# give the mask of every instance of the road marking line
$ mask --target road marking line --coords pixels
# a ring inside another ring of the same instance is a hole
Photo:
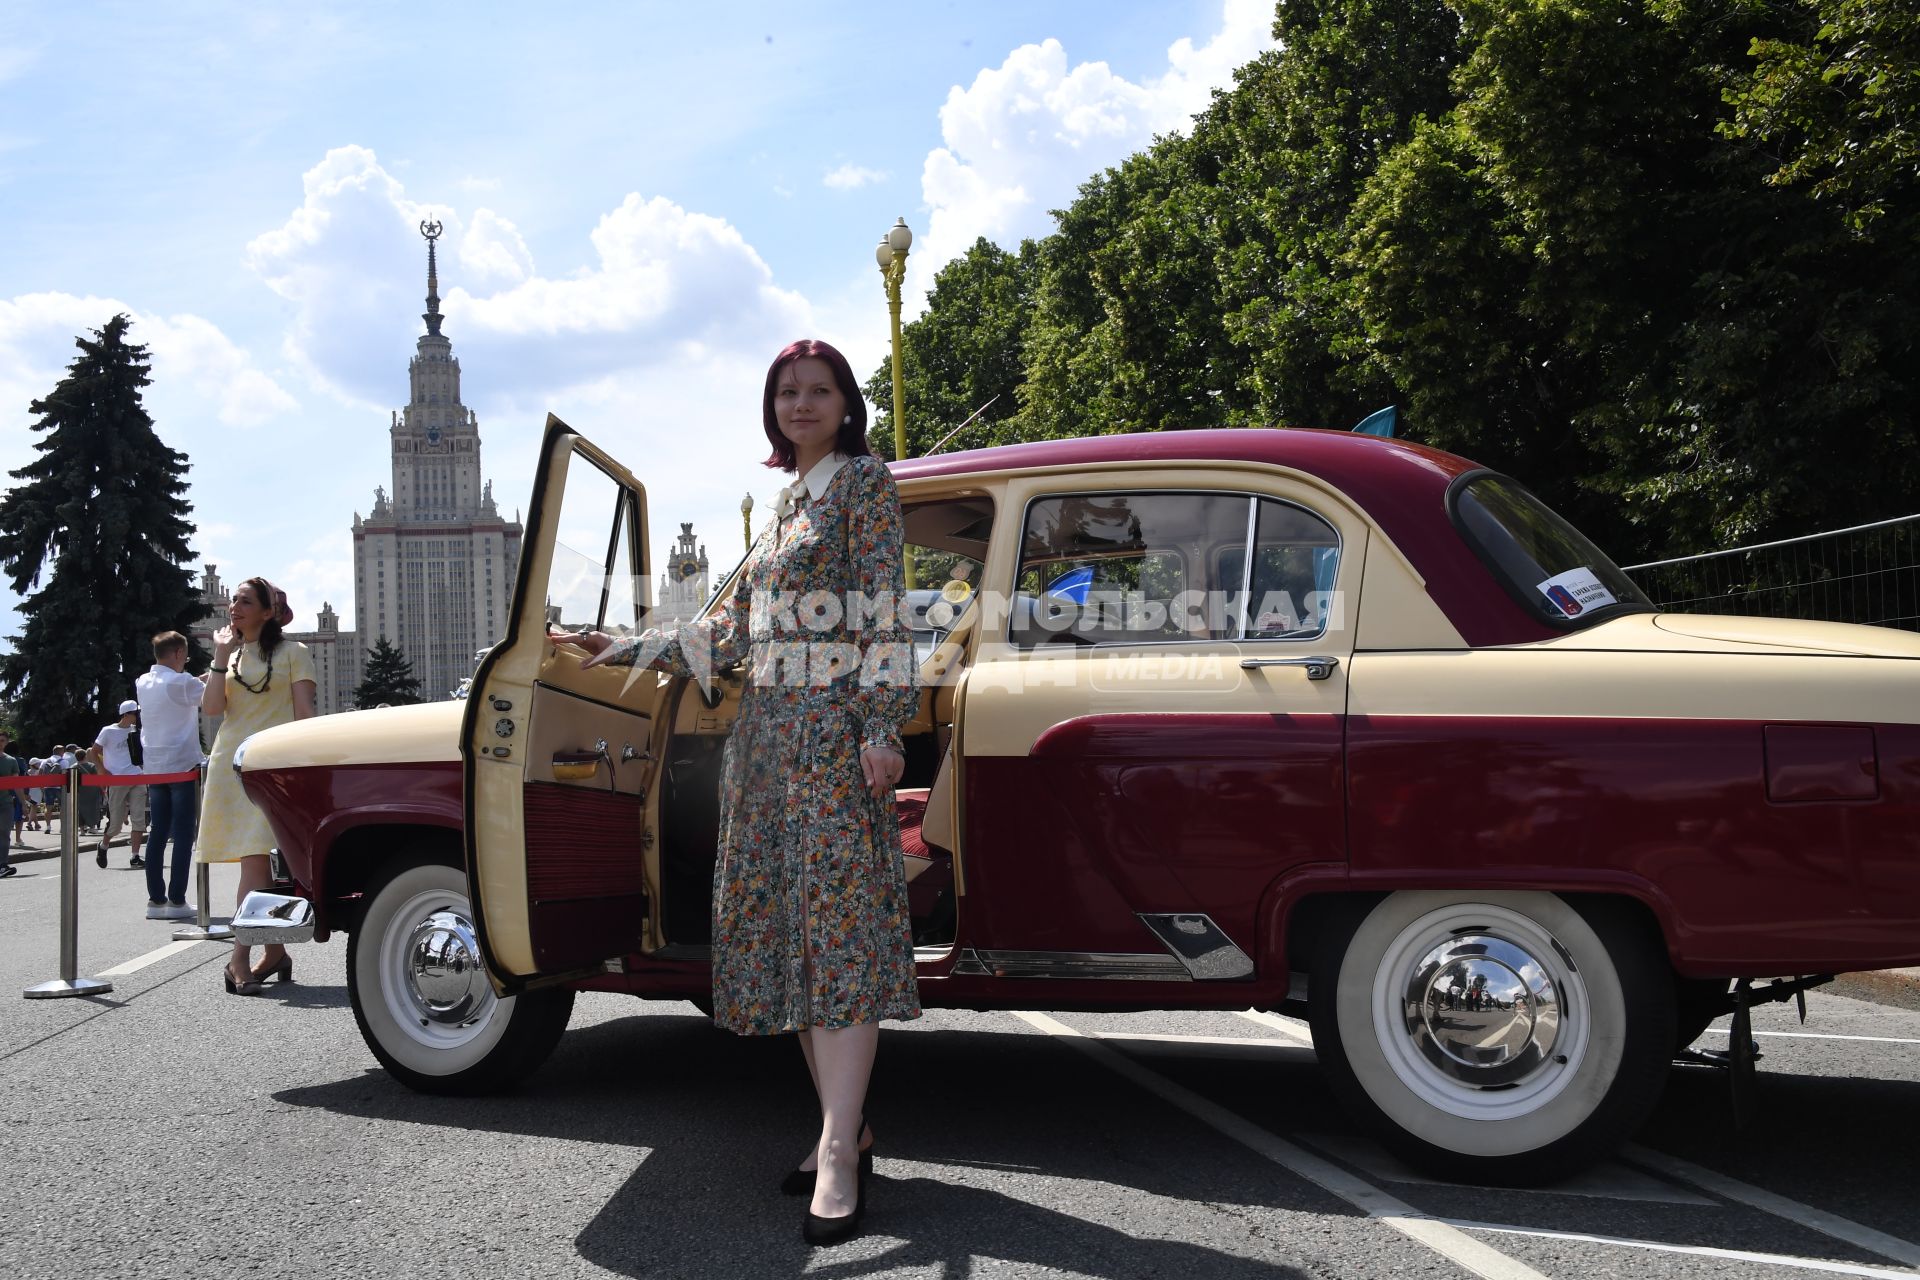
[[[1798,1268],[1882,1280],[1913,1280],[1914,1272],[1786,1255],[1769,1254],[1704,1246],[1691,1246],[1604,1235],[1502,1225],[1455,1219],[1437,1220],[1462,1230],[1588,1243]]]
[[[1448,1224],[1424,1215],[1397,1198],[1337,1166],[1249,1122],[1239,1115],[1136,1063],[1120,1051],[1043,1014],[1022,1011],[1013,1016],[1079,1050],[1126,1079],[1277,1164],[1486,1280],[1548,1280],[1543,1274]]]
[[[101,971],[97,976],[102,977],[125,976],[157,962],[169,956],[194,947],[198,945],[197,941],[175,941],[155,950],[111,968]]]
[[[1312,1045],[1311,1032],[1297,1023],[1276,1015],[1256,1010],[1237,1011],[1237,1016],[1278,1031],[1299,1043]]]
[[[1284,1049],[1295,1053],[1302,1046],[1270,1037],[1240,1037],[1195,1035],[1168,1033],[1094,1032],[1094,1036],[1100,1040],[1120,1044],[1138,1042],[1276,1049]]]
[[[1621,1153],[1630,1162],[1729,1199],[1806,1226],[1821,1233],[1912,1267],[1920,1267],[1920,1245],[1751,1185],[1654,1150],[1632,1144]]]
[[[1805,1033],[1762,1031],[1752,1033],[1755,1037],[1800,1038],[1902,1044],[1920,1044],[1920,1039],[1846,1035],[1829,1033]],[[1710,1027],[1703,1034],[1730,1035],[1730,1029]]]

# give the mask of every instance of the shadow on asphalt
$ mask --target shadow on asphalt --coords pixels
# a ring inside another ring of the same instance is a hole
[[[886,1031],[869,1104],[879,1164],[869,1190],[868,1235],[818,1259],[798,1238],[804,1201],[779,1196],[775,1184],[811,1141],[814,1103],[797,1050],[785,1038],[734,1038],[697,1015],[649,1012],[569,1032],[549,1062],[514,1095],[468,1099],[415,1095],[377,1069],[330,1084],[279,1092],[277,1101],[361,1117],[632,1147],[635,1169],[575,1240],[581,1257],[626,1276],[727,1277],[809,1271],[836,1278],[901,1267],[969,1274],[977,1261],[1109,1277],[1157,1275],[1291,1276],[1292,1268],[1176,1240],[1137,1238],[1126,1229],[1141,1211],[1138,1194],[1114,1204],[1110,1186],[1191,1205],[1192,1213],[1156,1211],[1171,1232],[1208,1213],[1243,1246],[1260,1228],[1239,1207],[1351,1217],[1355,1212],[1078,1055],[1031,1034],[986,1030]],[[1735,1128],[1722,1072],[1676,1067],[1662,1102],[1636,1141],[1898,1235],[1910,1235],[1911,1187],[1920,1184],[1920,1082],[1786,1072],[1763,1062],[1752,1123]],[[1211,1058],[1144,1050],[1143,1063],[1283,1137],[1349,1131],[1314,1064],[1297,1056],[1230,1053]],[[1575,1197],[1387,1183],[1423,1211],[1564,1228],[1591,1213],[1623,1214],[1616,1229],[1678,1244],[1744,1247],[1743,1232],[1778,1224],[1741,1210],[1707,1216],[1662,1205],[1587,1207]],[[1795,1247],[1837,1262],[1872,1259],[1835,1241],[1805,1237]]]
[[[830,1254],[818,1254],[799,1239],[806,1200],[780,1196],[776,1184],[814,1138],[815,1104],[801,1058],[788,1037],[742,1038],[718,1031],[703,1016],[644,1014],[570,1032],[549,1062],[514,1095],[468,1099],[416,1095],[377,1069],[335,1083],[276,1092],[278,1102],[366,1118],[630,1146],[636,1169],[576,1239],[582,1258],[626,1276],[726,1278],[749,1274],[859,1275],[871,1270],[942,1266],[951,1274],[968,1274],[976,1259],[1114,1278],[1181,1274],[1285,1280],[1305,1274],[1289,1266],[1230,1254],[1186,1241],[1136,1237],[1123,1226],[1140,1211],[1137,1194],[1115,1204],[1114,1186],[1194,1204],[1193,1219],[1217,1215],[1236,1238],[1260,1234],[1234,1207],[1357,1217],[1350,1207],[1296,1180],[1070,1051],[1045,1058],[1047,1041],[1033,1035],[974,1030],[886,1032],[869,1105],[879,1166],[868,1188],[867,1234]],[[926,1166],[966,1168],[966,1186],[947,1181]],[[1037,1177],[1062,1211],[1031,1203]],[[1309,1063],[1293,1070],[1317,1078]]]

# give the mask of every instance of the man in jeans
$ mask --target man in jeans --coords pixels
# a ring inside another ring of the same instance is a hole
[[[204,687],[202,681],[185,673],[189,642],[180,633],[169,631],[153,637],[154,666],[135,681],[143,748],[143,772],[156,776],[197,770],[202,760],[199,733],[199,708]],[[189,781],[149,786],[150,841],[145,868],[149,888],[148,919],[174,920],[191,918],[195,913],[184,901],[196,823],[196,783]],[[165,849],[171,836],[172,847],[171,877],[166,876]]]
[[[19,832],[22,809],[21,793],[17,791],[0,792],[0,811],[9,812],[13,818],[12,842],[24,845]],[[11,777],[24,773],[22,762],[10,754],[10,739],[6,730],[0,730],[0,776]],[[17,875],[17,869],[12,866],[8,849],[8,833],[4,824],[0,824],[0,879]]]

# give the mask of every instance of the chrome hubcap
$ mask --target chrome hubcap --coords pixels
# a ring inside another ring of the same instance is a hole
[[[436,910],[413,928],[404,952],[408,995],[423,1021],[446,1026],[458,1026],[471,1019],[491,991],[480,962],[480,951],[472,922],[453,910]]]
[[[1511,1088],[1553,1061],[1562,1026],[1561,996],[1548,976],[1549,966],[1510,939],[1488,933],[1468,932],[1449,937],[1426,951],[1411,965],[1404,987],[1404,1026],[1421,1059],[1447,1078],[1476,1089]]]

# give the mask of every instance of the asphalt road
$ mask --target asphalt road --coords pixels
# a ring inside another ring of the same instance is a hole
[[[885,1033],[870,1112],[879,1140],[867,1235],[835,1250],[811,1251],[798,1238],[802,1202],[779,1197],[774,1184],[811,1140],[810,1095],[793,1045],[720,1034],[689,1006],[584,995],[558,1052],[519,1094],[475,1101],[425,1098],[392,1083],[358,1039],[344,987],[344,942],[296,948],[296,983],[255,1000],[225,996],[218,979],[226,948],[201,942],[164,953],[174,925],[142,920],[145,884],[117,849],[109,872],[82,862],[81,973],[145,959],[102,998],[26,1002],[19,991],[57,973],[57,861],[31,861],[0,890],[0,1276],[761,1276],[1244,1276],[1735,1277],[1920,1275],[1920,1010],[1815,992],[1804,1029],[1786,1005],[1761,1011],[1760,1116],[1736,1131],[1720,1072],[1676,1066],[1662,1108],[1617,1161],[1563,1186],[1518,1192],[1432,1183],[1399,1167],[1353,1130],[1323,1087],[1302,1024],[1230,1014],[1092,1016],[937,1013]],[[233,874],[215,873],[215,901],[231,902]]]

